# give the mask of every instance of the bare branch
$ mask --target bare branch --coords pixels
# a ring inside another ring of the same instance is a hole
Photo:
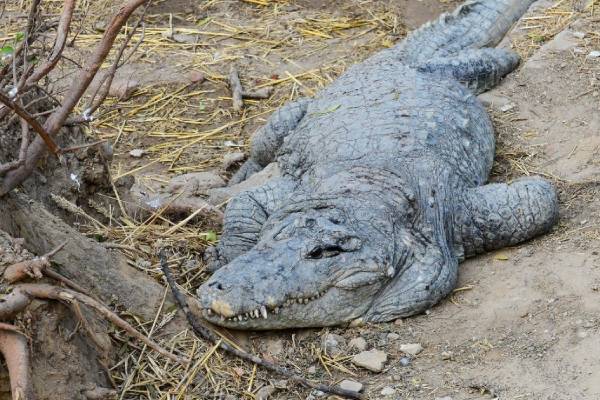
[[[61,152],[60,148],[56,144],[50,136],[49,132],[38,122],[24,109],[2,93],[0,93],[0,101],[6,106],[14,111],[18,115],[28,123],[38,134],[42,139],[43,143],[50,149],[52,153],[56,154],[60,154]]]
[[[45,76],[54,68],[60,59],[65,46],[72,17],[76,1],[74,0],[65,0],[63,11],[60,18],[55,41],[52,52],[47,60],[37,69],[33,73],[27,80],[23,90],[26,90]]]

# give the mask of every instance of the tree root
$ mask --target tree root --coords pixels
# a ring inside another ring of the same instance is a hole
[[[67,243],[66,241],[53,250],[41,257],[37,257],[31,260],[24,261],[11,265],[5,269],[3,276],[8,283],[14,283],[22,280],[28,277],[39,279],[43,277],[46,268],[50,267],[50,258],[64,247]]]
[[[182,310],[196,335],[215,344],[218,343],[220,348],[227,353],[234,356],[262,367],[270,371],[285,377],[305,387],[315,389],[327,393],[351,399],[365,399],[362,394],[342,389],[338,387],[324,385],[312,382],[301,376],[285,368],[273,363],[264,360],[257,356],[235,348],[226,343],[222,342],[218,336],[202,324],[197,316],[193,314],[188,304],[187,299],[178,289],[167,260],[165,253],[162,249],[159,255],[160,259],[161,268],[178,306]]]
[[[30,368],[28,346],[26,337],[21,333],[12,325],[0,323],[0,351],[4,357],[8,368],[12,395],[12,400],[35,400],[30,377]]]
[[[139,332],[100,302],[88,296],[66,288],[61,288],[47,284],[21,284],[14,287],[13,292],[6,296],[0,304],[0,320],[4,320],[17,314],[23,310],[34,298],[61,301],[70,304],[78,302],[92,308],[106,319],[133,337],[137,339],[160,354],[180,364],[187,364],[190,360],[173,354]]]

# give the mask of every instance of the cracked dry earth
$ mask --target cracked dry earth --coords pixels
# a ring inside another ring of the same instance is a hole
[[[597,17],[580,18],[536,52],[500,86],[482,97],[495,117],[499,145],[495,179],[500,181],[526,174],[541,174],[553,180],[559,189],[561,205],[561,222],[549,235],[516,247],[471,259],[461,265],[458,291],[426,314],[389,324],[349,329],[336,329],[329,331],[341,336],[333,359],[352,370],[355,376],[341,373],[329,364],[333,376],[361,382],[370,398],[459,400],[474,399],[600,399],[600,81],[600,59],[585,57],[600,46]],[[298,343],[313,347],[317,338],[325,338],[328,332],[311,330],[245,337],[278,360],[294,360]],[[359,337],[366,340],[366,348],[383,350],[389,356],[382,372],[374,373],[354,368],[348,358],[359,351],[346,344]],[[319,361],[306,367],[310,377],[328,377],[328,372]],[[407,356],[400,346],[417,342],[425,348],[416,356]],[[521,35],[517,26],[512,35]],[[539,7],[547,6],[549,2],[540,2]],[[289,398],[282,393],[277,398]],[[305,342],[312,337],[311,346]]]

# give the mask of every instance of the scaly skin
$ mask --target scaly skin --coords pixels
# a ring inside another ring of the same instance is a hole
[[[276,159],[284,176],[233,199],[227,209],[220,245],[206,253],[216,272],[198,291],[205,317],[216,324],[239,329],[275,329],[385,321],[425,311],[445,296],[455,287],[459,262],[468,256],[521,242],[548,231],[557,220],[558,208],[553,186],[539,178],[525,178],[509,184],[486,184],[494,156],[494,135],[491,121],[475,95],[492,87],[517,66],[519,58],[510,51],[483,47],[495,45],[533,0],[484,0],[468,2],[455,11],[420,29],[392,49],[388,49],[355,66],[317,96],[283,106],[255,136],[250,159],[232,180],[238,182]]]

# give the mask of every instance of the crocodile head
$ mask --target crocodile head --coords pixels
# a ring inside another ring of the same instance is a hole
[[[397,273],[397,267],[402,256],[398,250],[396,222],[384,205],[373,208],[374,201],[329,193],[330,199],[306,200],[291,204],[270,216],[262,230],[261,238],[254,248],[221,268],[197,291],[205,318],[218,325],[236,329],[277,329],[341,325],[362,318],[369,310],[376,296]]]

